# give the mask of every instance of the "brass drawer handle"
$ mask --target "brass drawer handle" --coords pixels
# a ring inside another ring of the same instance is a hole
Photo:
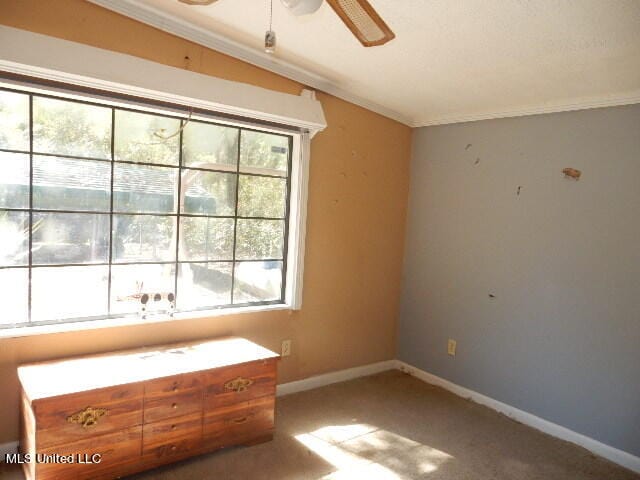
[[[107,410],[102,408],[85,407],[85,409],[77,412],[67,417],[67,423],[73,423],[80,424],[84,428],[90,428],[96,425],[101,417],[107,414]]]
[[[253,380],[246,378],[238,377],[225,383],[224,385],[224,389],[238,393],[246,391],[254,382]]]
[[[232,423],[237,424],[241,424],[245,423],[249,420],[249,416],[243,416],[245,417],[236,418],[231,420]]]

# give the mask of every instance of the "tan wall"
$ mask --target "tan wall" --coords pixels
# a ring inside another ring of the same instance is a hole
[[[410,128],[332,96],[319,93],[329,127],[313,139],[309,197],[303,309],[298,312],[279,311],[225,316],[221,317],[0,340],[0,444],[18,438],[18,386],[16,367],[25,362],[174,341],[226,335],[241,335],[277,351],[282,339],[292,338],[292,355],[281,361],[278,380],[282,383],[321,373],[394,358],[407,194],[411,132]],[[0,23],[120,52],[218,77],[244,82],[279,91],[298,94],[302,88],[300,84],[79,0],[0,0]]]

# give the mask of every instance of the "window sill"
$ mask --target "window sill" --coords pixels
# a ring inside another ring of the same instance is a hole
[[[166,315],[151,315],[146,319],[130,316],[105,319],[32,326],[24,326],[13,328],[0,329],[0,340],[6,338],[16,338],[40,335],[92,330],[108,328],[163,323],[168,322],[225,316],[269,311],[292,310],[291,305],[284,304],[259,305],[255,306],[205,310],[177,313],[172,316]]]

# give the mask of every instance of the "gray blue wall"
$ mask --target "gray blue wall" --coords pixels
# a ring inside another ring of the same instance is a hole
[[[420,128],[414,132],[412,167],[399,339],[399,359],[419,368],[630,453],[640,456],[640,105]],[[578,182],[566,179],[560,171],[567,166],[583,171]],[[457,339],[457,356],[447,356],[447,338]]]

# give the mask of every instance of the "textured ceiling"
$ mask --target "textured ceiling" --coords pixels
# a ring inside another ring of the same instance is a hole
[[[273,29],[277,32],[278,44],[274,67],[291,64],[318,75],[348,97],[352,95],[370,103],[373,108],[401,119],[414,126],[597,106],[640,102],[640,0],[369,0],[397,35],[396,39],[381,47],[363,48],[326,3],[313,16],[293,17],[278,0],[273,1]],[[268,20],[268,9],[266,0],[223,0],[206,7],[187,6],[175,0],[104,0],[95,2],[110,7],[117,4],[134,4],[178,20],[183,25],[192,25],[260,51]]]

